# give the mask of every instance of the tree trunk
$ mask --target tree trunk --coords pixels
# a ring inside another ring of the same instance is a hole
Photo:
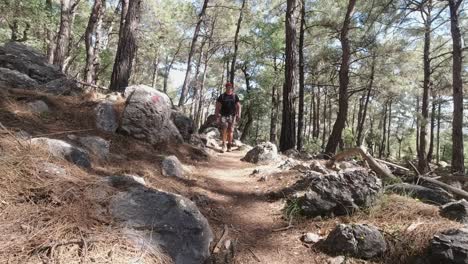
[[[192,64],[192,58],[194,54],[197,41],[201,25],[204,19],[205,13],[209,0],[204,0],[204,3],[200,12],[198,16],[198,20],[195,28],[190,49],[188,56],[186,73],[185,76],[178,105],[180,107],[184,105],[185,101],[186,94],[188,89],[188,85],[190,84],[190,75]]]
[[[251,124],[252,126],[253,118],[252,101],[250,101],[246,108],[246,110],[244,116],[246,116],[246,120],[240,140],[243,142],[247,139],[248,134],[249,135]],[[248,71],[247,67],[247,63],[245,63],[243,67],[241,69],[244,74],[246,86],[247,93],[250,93],[251,89],[251,85],[250,83],[251,77]]]
[[[383,119],[382,130],[382,136],[379,149],[379,158],[382,158],[385,151],[386,134],[387,122],[387,114],[388,104],[386,101],[382,114]]]
[[[84,78],[85,82],[92,84],[95,84],[97,72],[99,61],[99,54],[100,38],[101,34],[98,31],[101,25],[104,12],[104,0],[94,0],[94,3],[85,33],[86,59],[86,63],[85,67]]]
[[[296,67],[297,63],[296,24],[297,16],[296,16],[298,5],[296,0],[287,0],[286,21],[285,25],[286,39],[286,49],[285,72],[285,80],[283,92],[283,103],[282,122],[279,149],[283,152],[296,146],[296,130],[295,121],[296,117],[294,103],[294,92],[296,85]]]
[[[312,87],[310,94],[309,116],[309,128],[307,138],[308,141],[310,141],[311,137],[314,137],[316,129],[315,112],[315,103],[316,105],[314,89]]]
[[[270,131],[270,142],[274,144],[277,144],[277,129],[278,109],[278,102],[276,99],[278,91],[277,90],[277,84],[276,81],[273,85],[271,95],[271,100]],[[275,55],[273,63],[275,76],[277,75],[278,69],[277,61]]]
[[[431,32],[432,28],[431,26],[432,18],[431,14],[432,8],[432,0],[428,0],[427,5],[427,14],[425,18],[424,51],[423,60],[424,58],[424,72],[423,89],[423,93],[421,111],[421,116],[422,118],[420,126],[419,144],[418,163],[418,168],[419,172],[423,174],[427,172],[429,167],[427,157],[427,148],[428,150],[427,141],[428,131],[427,126],[429,122],[428,118],[429,114],[428,105],[429,107],[429,91],[431,84],[431,63],[430,59],[431,45]]]
[[[59,67],[63,72],[64,68],[64,65],[69,49],[71,34],[71,30],[73,25],[72,21],[78,4],[79,4],[79,0],[61,0],[61,17],[59,31],[57,35],[56,42],[56,46],[54,55],[53,64]]]
[[[326,153],[333,155],[335,154],[338,144],[342,137],[342,132],[345,126],[346,121],[348,112],[348,95],[349,73],[349,62],[351,53],[350,46],[350,42],[348,36],[352,16],[356,2],[356,0],[349,0],[346,14],[340,36],[340,40],[342,48],[342,58],[339,73],[339,108],[337,118],[334,125],[325,150]]]
[[[131,0],[128,5],[128,9],[126,13],[125,20],[123,27],[123,30],[120,31],[121,35],[120,36],[111,79],[110,90],[112,91],[123,92],[128,85],[131,74],[133,62],[137,49],[137,37],[136,35],[139,22],[142,0]]]
[[[358,119],[357,137],[356,142],[357,146],[361,146],[363,142],[363,131],[366,118],[367,114],[368,105],[370,100],[370,96],[373,88],[373,84],[374,80],[375,72],[376,54],[374,52],[372,56],[371,72],[369,84],[365,98],[365,101],[363,106],[363,110],[361,115]]]
[[[326,119],[327,115],[327,103],[328,93],[327,89],[324,89],[323,109],[322,123],[323,125],[322,138],[322,142],[321,149],[324,150],[325,148],[326,141],[327,127]]]
[[[435,131],[436,111],[437,107],[436,102],[437,104],[435,93],[435,92],[432,88],[432,108],[431,113],[430,132],[430,137],[429,150],[427,156],[428,163],[432,163],[434,149]]]
[[[158,74],[160,59],[159,48],[159,44],[156,49],[155,56],[153,63],[153,67],[152,82],[152,87],[155,88],[156,88],[158,79]]]
[[[299,102],[298,117],[297,140],[297,150],[302,150],[303,146],[303,141],[304,119],[304,95],[305,83],[304,60],[304,38],[305,16],[305,0],[301,0],[301,19],[299,39]]]
[[[313,137],[317,139],[319,138],[320,130],[320,92],[321,94],[320,86],[317,86],[317,92],[315,96],[316,100],[314,114],[315,125],[314,127],[315,129],[313,133]]]
[[[387,149],[386,156],[387,158],[390,157],[391,152],[390,145],[390,139],[392,116],[392,105],[393,101],[392,98],[389,102],[388,116],[388,120],[387,137],[387,144],[386,151]]]
[[[47,60],[49,64],[53,64],[54,58],[54,54],[56,45],[55,38],[56,33],[54,29],[49,27],[52,25],[48,25],[46,26],[47,44]],[[46,0],[47,17],[49,24],[53,19],[53,13],[52,0]]]
[[[232,60],[231,64],[230,79],[229,79],[232,84],[234,84],[234,80],[236,68],[236,62],[238,50],[239,43],[238,39],[239,33],[240,30],[243,17],[243,14],[247,0],[243,0],[242,3],[236,29],[234,41],[234,51]]]
[[[452,80],[453,96],[453,108],[452,135],[452,171],[464,173],[464,157],[463,134],[463,91],[462,68],[462,38],[459,23],[460,6],[463,0],[449,0],[451,27],[451,32],[453,43],[453,59],[452,74],[453,82]]]
[[[440,134],[441,116],[441,106],[442,104],[441,97],[439,94],[438,98],[438,102],[437,117],[437,137],[436,156],[437,164],[441,163],[440,162]]]

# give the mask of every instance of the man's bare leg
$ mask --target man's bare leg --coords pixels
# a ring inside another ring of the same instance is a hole
[[[222,129],[222,150],[223,152],[226,151],[226,142],[228,137],[227,133],[227,129],[228,128],[224,127]]]

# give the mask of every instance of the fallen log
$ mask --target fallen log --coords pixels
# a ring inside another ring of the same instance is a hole
[[[401,166],[387,161],[375,158],[374,159],[380,163],[386,164],[386,165],[400,169],[404,171],[410,171],[410,169]]]
[[[386,168],[381,166],[376,159],[371,156],[364,147],[360,146],[362,147],[348,149],[334,156],[330,161],[333,165],[334,162],[340,161],[352,156],[359,155],[367,162],[369,166],[379,177],[393,180],[398,179]]]
[[[428,182],[438,186],[462,198],[467,199],[468,199],[468,192],[467,192],[463,190],[452,186],[442,182],[429,177],[423,176],[419,176],[420,179]]]

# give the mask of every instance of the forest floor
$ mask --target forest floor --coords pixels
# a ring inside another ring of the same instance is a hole
[[[352,215],[325,219],[309,219],[294,217],[291,221],[285,217],[284,209],[286,204],[284,199],[269,200],[267,194],[290,186],[303,176],[302,172],[292,169],[278,169],[282,162],[274,162],[268,165],[258,165],[240,161],[246,153],[238,150],[227,153],[213,152],[208,161],[197,160],[191,146],[185,144],[154,147],[146,143],[120,135],[100,133],[94,129],[94,112],[95,102],[76,97],[57,97],[32,93],[4,94],[0,103],[0,121],[11,132],[26,131],[35,137],[44,136],[67,140],[67,134],[100,136],[111,142],[111,158],[107,161],[94,160],[92,169],[85,170],[72,165],[63,160],[58,160],[28,146],[18,146],[14,137],[7,136],[0,138],[0,170],[5,180],[0,181],[0,238],[16,238],[0,253],[0,257],[13,263],[38,247],[53,241],[73,238],[83,233],[99,237],[115,234],[88,254],[108,260],[107,250],[121,235],[117,230],[109,233],[108,214],[101,216],[105,221],[82,218],[95,213],[93,206],[102,203],[91,196],[87,197],[88,187],[103,188],[101,184],[102,178],[111,175],[133,174],[143,177],[149,187],[179,194],[193,200],[208,220],[216,236],[215,242],[221,237],[225,224],[229,231],[228,237],[236,243],[235,263],[269,263],[273,264],[302,263],[327,263],[334,258],[322,252],[317,246],[303,243],[300,239],[304,233],[311,232],[325,237],[338,223],[362,223],[373,224],[383,231],[389,244],[387,254],[380,259],[369,261],[347,258],[344,263],[414,263],[413,257],[423,254],[429,240],[437,231],[458,226],[455,222],[440,217],[438,207],[405,197],[394,195],[383,195],[378,204],[372,208]],[[188,180],[162,176],[160,165],[163,158],[168,155],[175,155],[186,165]],[[29,194],[34,195],[38,189],[64,199],[63,190],[73,188],[76,199],[63,200],[59,203],[37,203],[33,201],[26,203],[19,198]],[[37,164],[44,161],[52,161],[66,170],[70,178],[61,178],[50,176],[38,176]],[[24,103],[34,99],[45,100],[52,109],[50,113],[39,115],[32,114],[24,107]],[[70,259],[79,256],[79,250],[70,250]],[[66,258],[57,253],[56,258],[65,263]],[[111,260],[96,263],[121,263]],[[35,240],[31,239],[32,233],[45,235],[35,235]],[[27,223],[28,229],[22,228]],[[17,164],[22,164],[20,170]]]

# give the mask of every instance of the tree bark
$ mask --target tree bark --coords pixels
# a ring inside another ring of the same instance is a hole
[[[104,12],[104,0],[94,0],[94,5],[93,5],[88,23],[85,33],[86,60],[84,76],[85,83],[96,84],[96,78],[99,61],[100,38],[101,34],[98,31],[102,24],[102,20]]]
[[[389,157],[391,153],[390,144],[391,127],[392,121],[392,109],[393,99],[390,99],[389,103],[388,114],[388,120],[387,137],[387,144],[386,151],[387,149],[386,155],[387,159]]]
[[[304,38],[305,16],[305,0],[301,0],[301,18],[299,38],[299,102],[298,117],[297,140],[297,150],[302,150],[303,146],[303,141],[304,119],[304,91],[305,87],[304,54]]]
[[[277,100],[278,89],[277,88],[277,84],[276,81],[273,85],[271,95],[271,104],[270,125],[270,142],[274,144],[278,143],[277,142],[277,128],[278,110],[278,106],[279,104]],[[274,58],[273,64],[275,76],[277,75],[278,71],[278,67],[276,55]]]
[[[437,117],[437,136],[436,157],[437,164],[441,163],[440,162],[440,134],[441,116],[441,106],[442,104],[441,97],[439,94],[438,98],[438,102]]]
[[[186,95],[190,81],[190,74],[192,66],[192,59],[194,54],[197,41],[201,25],[204,19],[205,13],[209,0],[204,0],[204,3],[200,12],[198,16],[198,20],[195,28],[190,49],[188,56],[187,63],[187,67],[185,76],[178,105],[180,107],[184,105]]]
[[[418,168],[419,172],[423,174],[427,172],[429,167],[427,153],[428,146],[427,145],[427,141],[428,131],[427,126],[429,122],[428,118],[429,114],[429,92],[431,84],[431,62],[430,58],[431,46],[431,34],[432,26],[431,28],[432,20],[431,12],[432,10],[432,0],[428,0],[427,5],[427,11],[425,19],[424,50],[423,61],[424,59],[424,69],[423,92],[421,110],[421,116],[422,118],[420,126],[418,162]],[[422,9],[421,12],[425,12]]]
[[[243,15],[245,7],[247,0],[243,0],[242,3],[236,29],[234,41],[234,51],[232,60],[231,64],[230,75],[230,79],[229,79],[232,84],[234,84],[235,75],[236,69],[236,62],[238,50],[239,43],[238,39],[241,26],[243,18]]]
[[[337,146],[342,138],[342,132],[345,126],[346,121],[348,112],[348,95],[349,73],[349,64],[351,52],[350,47],[350,43],[348,35],[350,28],[351,20],[356,2],[356,0],[349,0],[346,14],[341,31],[340,38],[342,49],[342,57],[341,64],[339,72],[339,108],[337,118],[334,125],[326,147],[325,152],[332,155],[335,154]]]
[[[296,117],[294,103],[294,92],[296,85],[296,76],[297,54],[296,30],[297,12],[298,5],[297,0],[287,0],[286,19],[285,27],[286,37],[286,46],[285,81],[283,91],[283,105],[282,122],[279,149],[283,152],[296,146],[296,126],[295,121]]]
[[[373,84],[374,80],[375,72],[376,54],[374,52],[372,56],[371,73],[369,83],[365,99],[361,116],[358,119],[357,137],[356,142],[357,146],[361,146],[363,142],[363,131],[366,118],[367,114],[368,105],[370,100],[370,96],[373,88]]]
[[[379,149],[379,158],[382,158],[385,151],[385,146],[386,138],[387,132],[386,134],[387,124],[387,118],[388,102],[385,102],[385,105],[382,114],[383,119],[382,128],[382,136]]]
[[[314,97],[316,99],[314,111],[314,126],[313,137],[316,139],[318,139],[320,135],[320,100],[321,93],[320,86],[317,86],[317,91]]]
[[[134,58],[137,51],[137,30],[139,23],[142,1],[143,0],[131,0],[128,5],[128,9],[126,13],[123,29],[120,36],[111,79],[110,90],[112,91],[123,92],[128,85],[131,74]]]
[[[57,35],[55,52],[54,53],[53,64],[59,67],[63,72],[65,60],[68,54],[70,42],[71,35],[71,31],[73,24],[72,20],[80,0],[61,0],[61,17],[59,31]]]
[[[427,157],[428,163],[432,163],[431,162],[433,158],[434,147],[435,135],[436,117],[437,103],[434,89],[432,89],[432,108],[431,113],[430,132],[430,138],[429,149]]]
[[[460,6],[463,0],[449,0],[451,28],[451,32],[453,43],[453,61],[452,72],[453,104],[452,137],[452,171],[457,172],[464,173],[465,168],[464,163],[463,129],[463,91],[462,68],[462,60],[463,56],[462,51],[462,39],[459,22]]]
[[[54,54],[56,45],[55,38],[56,33],[54,29],[51,29],[49,25],[46,27],[47,43],[47,60],[49,64],[53,64],[54,58]],[[51,22],[53,18],[53,13],[52,0],[46,0],[46,5],[48,22]]]

